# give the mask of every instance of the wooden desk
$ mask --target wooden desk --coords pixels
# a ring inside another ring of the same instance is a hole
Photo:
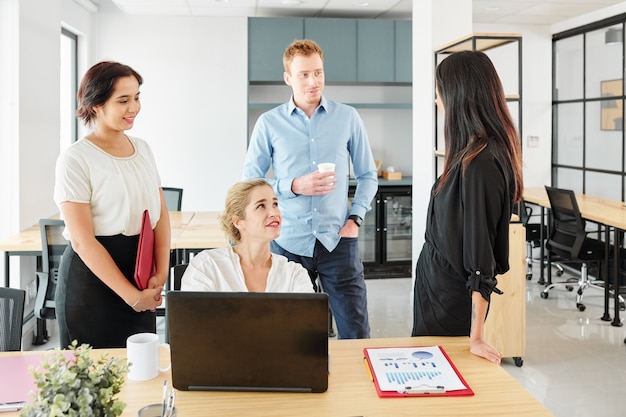
[[[36,224],[13,236],[0,240],[0,251],[4,251],[5,255],[5,275],[4,286],[8,287],[10,283],[10,264],[9,260],[10,256],[41,256],[42,247],[41,234],[39,224]],[[196,212],[170,212],[171,235],[172,243],[172,249],[178,249],[174,244],[181,235],[187,225],[195,216]],[[58,218],[57,214],[52,218]]]
[[[587,220],[606,226],[606,234],[605,241],[608,249],[610,245],[609,228],[614,227],[614,235],[613,268],[612,272],[614,289],[616,293],[614,299],[614,318],[611,324],[614,326],[623,326],[619,316],[619,288],[620,234],[626,230],[626,204],[620,201],[601,198],[579,193],[576,193],[576,200],[582,217]],[[541,206],[541,217],[543,223],[544,219],[544,208],[550,208],[550,203],[545,188],[529,188],[524,190],[523,200]],[[602,320],[607,321],[611,320],[608,313],[609,285],[605,285],[605,310]],[[541,268],[540,282],[543,282],[543,268]],[[543,260],[543,244],[541,247],[541,257]],[[607,250],[607,254],[611,251]]]
[[[229,245],[229,243],[219,224],[219,212],[195,212],[193,218],[187,223],[182,231],[176,238],[172,237],[172,246],[177,249],[186,250],[195,250],[222,247]]]
[[[346,340],[329,340],[329,351],[331,366],[328,391],[320,394],[243,392],[200,392],[180,391],[176,392],[176,404],[179,416],[189,417],[210,415],[221,416],[336,416],[431,416],[527,416],[537,417],[553,415],[500,366],[470,354],[468,337],[426,337],[402,338]],[[379,398],[364,368],[362,348],[369,347],[412,346],[442,345],[475,394],[470,397],[443,397]],[[169,371],[150,381],[142,382],[126,381],[119,396],[127,405],[122,416],[136,416],[139,409],[144,405],[161,402],[163,379],[172,380]],[[108,351],[113,355],[125,355],[125,349],[113,349]],[[7,413],[6,416],[17,416],[17,413]],[[93,353],[99,356],[102,351],[97,350]],[[7,356],[12,353],[0,353]]]

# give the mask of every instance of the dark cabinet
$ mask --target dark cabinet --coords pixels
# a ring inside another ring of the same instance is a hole
[[[323,51],[324,57],[324,73],[326,82],[354,82],[356,78],[357,68],[357,19],[306,18],[304,21],[304,34],[305,38],[314,40],[319,44]]]
[[[395,30],[394,21],[390,20],[368,20],[362,19],[357,22],[358,41],[357,52],[357,82],[395,82]]]
[[[252,18],[248,20],[249,27],[248,30],[248,37],[249,81],[269,81],[283,83],[283,78],[284,68],[282,62],[284,52],[289,43],[295,39],[302,39],[304,31],[304,22],[302,18]]]
[[[412,21],[396,21],[395,24],[395,83],[412,83]]]
[[[391,181],[382,180],[377,193],[372,202],[372,210],[367,213],[359,233],[359,247],[360,255],[364,265],[366,278],[384,278],[411,277],[412,247],[412,197],[410,180],[405,179],[396,185]],[[350,196],[354,196],[355,186],[350,185]]]
[[[339,84],[346,83],[369,83],[410,84],[412,80],[412,22],[374,19],[304,18],[261,18],[248,18],[248,51],[249,83],[283,83],[283,71],[282,59],[285,48],[295,39],[309,38],[314,40],[323,48],[326,82]]]

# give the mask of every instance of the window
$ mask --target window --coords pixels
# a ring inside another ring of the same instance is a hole
[[[622,15],[553,36],[553,148],[552,161],[553,185],[600,197],[624,201],[626,186],[624,182],[626,171],[625,160],[626,144],[624,132],[624,102],[625,96],[623,84],[624,76],[623,64],[625,55],[624,50],[623,33],[626,15]]]
[[[60,61],[61,65],[60,72],[60,147],[62,150],[77,140],[78,121],[75,115],[77,105],[76,101],[77,83],[77,50],[78,36],[66,29],[62,28],[60,39]]]

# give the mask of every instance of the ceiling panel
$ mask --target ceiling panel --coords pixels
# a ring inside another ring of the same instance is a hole
[[[363,18],[412,19],[412,0],[112,0],[124,13],[155,15],[235,16],[315,17],[342,17]],[[473,0],[473,23],[533,24],[548,25],[622,2],[622,0]]]

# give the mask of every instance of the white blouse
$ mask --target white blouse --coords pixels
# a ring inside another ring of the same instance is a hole
[[[143,210],[148,209],[153,229],[159,220],[161,206],[159,190],[160,180],[153,154],[148,144],[143,139],[128,137],[136,151],[129,157],[115,157],[104,151],[86,138],[81,139],[73,144],[57,158],[54,198],[57,205],[66,202],[90,203],[94,226],[95,236],[111,236],[119,234],[130,236],[139,234]],[[69,239],[67,228],[64,234]]]
[[[192,258],[182,278],[181,290],[186,291],[237,292],[248,292],[241,267],[239,256],[233,251],[232,247],[223,247],[203,251]],[[272,261],[269,273],[265,292],[297,292],[310,293],[314,291],[310,278],[306,269],[297,263],[288,261],[283,255],[272,254]]]

